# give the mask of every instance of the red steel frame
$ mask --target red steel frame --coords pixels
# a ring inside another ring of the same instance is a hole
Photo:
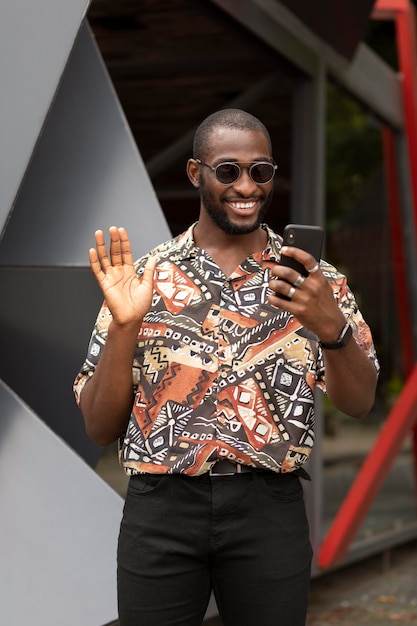
[[[401,229],[400,207],[393,132],[386,127],[382,135],[387,184],[395,279],[399,319],[401,327],[401,344],[404,369],[407,379],[398,401],[389,415],[372,449],[366,459],[339,510],[321,546],[318,561],[320,567],[325,568],[340,562],[348,550],[349,546],[383,483],[406,437],[413,435],[415,477],[417,486],[417,367],[414,363],[409,302],[405,277],[406,269],[402,252],[403,247]],[[398,58],[401,72],[406,134],[414,218],[417,225],[417,75],[416,12],[410,0],[376,0],[372,16],[375,19],[391,19],[395,21]],[[417,243],[417,231],[413,240]]]
[[[396,297],[402,360],[402,370],[405,375],[409,374],[413,367],[413,347],[410,338],[412,331],[412,324],[410,310],[410,305],[407,288],[406,265],[403,247],[403,240],[399,186],[395,150],[395,139],[393,131],[385,125],[382,130],[382,139],[388,204],[389,224],[391,236],[391,255],[393,267],[394,289]]]

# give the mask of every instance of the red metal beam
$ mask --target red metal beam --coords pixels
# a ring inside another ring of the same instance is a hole
[[[395,20],[398,11],[407,11],[409,6],[409,0],[376,0],[371,16],[374,19],[384,19]]]
[[[392,260],[395,295],[400,336],[402,360],[402,373],[406,378],[414,366],[412,341],[411,343],[412,329],[406,275],[407,277],[404,250],[404,241],[401,217],[400,195],[396,162],[394,133],[386,125],[382,130],[382,137],[388,205],[389,225],[391,237],[391,256]]]
[[[407,142],[408,147],[410,168],[414,210],[414,217],[415,225],[417,225],[417,83],[416,70],[417,56],[416,33],[416,11],[409,1],[407,10],[403,9],[396,12],[396,35],[400,70],[402,74],[403,93]],[[415,232],[415,238],[417,241],[417,232]]]
[[[415,7],[410,0],[378,0],[375,5],[375,15],[378,20],[378,12],[381,11],[381,19],[383,16],[383,12],[391,9],[394,15],[396,28],[396,37],[399,66],[402,77],[403,98],[405,117],[405,126],[409,159],[409,166],[413,200],[414,220],[414,241],[417,246],[417,76],[416,72],[417,58],[417,15]],[[417,426],[413,434],[414,456],[414,468],[416,484],[417,486]]]
[[[328,534],[321,546],[319,556],[319,566],[325,568],[337,563],[345,556],[349,546],[385,479],[397,454],[406,438],[417,424],[417,365],[413,370],[397,402],[387,419],[372,451],[366,459],[335,518]]]

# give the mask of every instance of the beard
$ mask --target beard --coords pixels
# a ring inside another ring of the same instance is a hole
[[[273,187],[270,193],[266,196],[255,220],[252,224],[241,225],[231,222],[226,211],[223,207],[220,200],[214,199],[212,195],[207,190],[206,186],[202,180],[200,180],[200,195],[201,201],[208,215],[216,226],[222,230],[226,235],[242,235],[251,233],[258,229],[263,222],[268,209],[271,203],[273,195]]]

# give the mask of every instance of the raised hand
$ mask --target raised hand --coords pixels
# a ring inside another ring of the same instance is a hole
[[[135,271],[129,238],[125,228],[110,227],[109,231],[110,235],[110,254],[108,255],[103,231],[99,230],[95,233],[96,248],[91,248],[89,252],[90,264],[93,273],[100,287],[113,318],[114,323],[121,326],[140,326],[144,316],[149,310],[152,298],[153,276],[157,258],[151,257],[146,264],[143,277],[139,280]]]

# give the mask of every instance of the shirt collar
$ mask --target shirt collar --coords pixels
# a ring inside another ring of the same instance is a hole
[[[198,249],[194,241],[193,232],[197,222],[195,222],[185,231],[177,237],[177,248],[171,258],[177,260],[191,258],[195,257]],[[276,233],[266,224],[262,224],[261,226],[266,232],[268,237],[267,244],[262,253],[262,260],[266,260],[266,259],[278,262],[280,257],[280,252],[282,244],[282,237]]]
[[[263,223],[262,227],[266,230],[268,237],[267,244],[262,254],[262,259],[264,260],[268,259],[277,262],[279,261],[281,254],[281,249],[283,240],[281,236],[276,233],[267,225]]]
[[[195,226],[197,222],[195,222],[185,231],[181,234],[175,238],[176,245],[170,256],[172,260],[176,261],[194,257],[196,255],[197,249],[194,239],[193,235],[193,231]]]

